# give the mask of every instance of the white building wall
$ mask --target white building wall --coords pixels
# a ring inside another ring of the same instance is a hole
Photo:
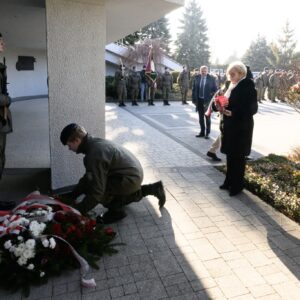
[[[93,136],[104,137],[105,133],[105,63],[104,56],[106,36],[106,23],[105,0],[79,0],[75,1],[61,0],[46,0],[47,32],[49,85],[49,115],[50,137],[50,154],[51,166],[52,188],[56,189],[75,184],[84,172],[82,160],[82,156],[74,154],[61,144],[60,139],[61,130],[69,123],[77,123],[83,125]]]
[[[29,96],[46,95],[48,94],[47,79],[47,69],[46,50],[12,49],[7,48],[5,52],[5,56],[6,60],[8,81],[9,83],[8,87],[9,93],[12,98],[19,97]],[[16,68],[16,64],[18,60],[18,56],[33,56],[36,60],[33,71],[27,70],[18,71]]]

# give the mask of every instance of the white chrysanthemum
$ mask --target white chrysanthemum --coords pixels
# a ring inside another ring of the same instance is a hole
[[[19,236],[16,238],[20,241],[23,241],[25,239],[21,236]]]
[[[29,228],[31,232],[34,237],[38,237],[44,230],[46,226],[46,224],[42,223],[40,223],[34,220],[34,221],[31,222]]]
[[[24,257],[23,256],[19,257],[19,259],[17,261],[17,263],[21,266],[25,265],[27,263],[27,259]]]
[[[56,242],[52,236],[49,240],[50,244],[49,248],[50,247],[52,249],[54,249],[56,245]]]
[[[34,265],[33,264],[29,264],[27,267],[28,270],[33,270],[34,269]]]
[[[23,252],[24,251],[20,250],[17,246],[14,250],[14,255],[17,257],[21,256]]]
[[[25,244],[26,243],[20,243],[17,247],[20,251],[24,251],[26,247]]]
[[[40,277],[44,277],[45,273],[46,272],[40,272]]]
[[[36,243],[37,242],[33,239],[28,239],[25,244],[28,249],[33,249],[35,247]]]
[[[48,212],[52,212],[53,210],[53,208],[49,206],[47,208]]]
[[[35,254],[34,255],[34,251],[31,250],[33,249],[25,249],[27,250],[23,251],[22,256],[27,259],[33,258]]]
[[[6,249],[10,249],[12,246],[11,240],[7,240],[4,244],[4,248]]]
[[[45,248],[49,247],[49,243],[50,245],[48,238],[47,240],[46,238],[42,240],[42,243]]]

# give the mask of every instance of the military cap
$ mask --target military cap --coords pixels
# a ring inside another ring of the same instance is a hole
[[[66,145],[70,137],[79,126],[79,125],[75,123],[72,123],[68,125],[62,130],[60,137],[61,143],[64,145]]]

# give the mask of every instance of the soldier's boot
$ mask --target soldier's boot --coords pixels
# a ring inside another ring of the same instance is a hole
[[[155,106],[154,102],[152,101],[154,100],[150,100],[151,105],[150,103],[151,106]]]
[[[166,105],[170,105],[171,104],[167,101],[169,100],[166,100]]]
[[[163,100],[163,105],[167,105],[167,101],[165,100]]]
[[[135,106],[139,106],[139,105],[135,99],[134,104]]]
[[[148,106],[149,106],[153,105],[151,104],[151,100],[148,100]]]
[[[162,181],[158,181],[158,182],[151,184],[146,185],[142,185],[141,189],[142,191],[142,196],[144,197],[150,195],[152,195],[159,199],[159,206],[160,208],[163,207],[166,201],[166,197]]]
[[[126,217],[127,216],[123,208],[119,208],[121,209],[108,209],[103,215],[99,216],[97,216],[96,221],[97,223],[104,224],[110,224],[118,221]]]

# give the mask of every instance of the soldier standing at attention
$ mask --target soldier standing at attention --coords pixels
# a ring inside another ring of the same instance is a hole
[[[117,97],[119,102],[119,106],[122,107],[126,106],[124,102],[127,96],[126,86],[125,67],[122,65],[120,65],[118,70],[115,73],[115,82],[117,94]]]
[[[131,95],[132,102],[132,106],[138,106],[137,100],[139,92],[140,82],[141,82],[141,78],[138,72],[136,72],[136,68],[137,67],[133,66],[132,70],[129,76],[128,81],[130,91]]]
[[[255,87],[257,91],[257,99],[259,103],[262,103],[264,87],[263,76],[261,72],[255,79],[254,81],[255,83]]]
[[[279,89],[278,94],[278,99],[282,102],[286,102],[285,98],[286,98],[288,92],[289,86],[287,72],[284,70],[282,70],[280,77]]]
[[[2,178],[2,174],[5,166],[5,157],[6,139],[6,135],[12,132],[12,119],[9,107],[11,103],[11,99],[8,94],[7,87],[7,80],[6,71],[5,58],[3,58],[4,63],[0,63],[0,179]],[[4,201],[1,198],[0,203],[0,210],[9,210],[15,207],[16,203],[12,201]],[[5,44],[1,32],[0,34],[0,53],[1,55],[4,51]]]
[[[178,78],[178,83],[181,91],[182,99],[182,104],[184,105],[188,105],[187,100],[187,95],[189,87],[189,75],[187,71],[185,66],[183,66],[183,69]]]
[[[268,77],[269,70],[266,66],[264,69],[264,70],[261,75],[263,83],[263,87],[261,100],[265,100],[265,93],[268,86],[269,76]]]
[[[270,76],[269,82],[270,94],[270,98],[271,102],[278,102],[274,99],[276,99],[280,85],[280,70],[278,69],[276,69],[274,73]]]
[[[170,105],[168,101],[169,99],[169,95],[172,90],[173,82],[173,78],[170,72],[169,71],[168,67],[165,67],[165,71],[161,78],[161,82],[163,95],[163,105]]]
[[[9,107],[11,103],[11,99],[8,94],[7,88],[7,84],[6,67],[4,63],[0,63],[0,180],[4,169],[5,161],[6,136],[6,135],[12,132],[12,119]],[[0,34],[0,53],[3,54],[5,45],[1,32]],[[5,58],[4,61],[5,62]]]

